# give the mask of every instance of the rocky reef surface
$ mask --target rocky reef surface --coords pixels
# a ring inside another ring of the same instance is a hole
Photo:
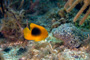
[[[70,23],[66,23],[68,24],[63,24],[60,26],[56,28],[55,28],[52,30],[53,36],[63,41],[65,46],[69,47],[70,48],[77,48],[81,46],[81,43],[82,45],[85,41],[85,40],[88,36],[89,33],[90,35],[90,32],[85,32],[80,29],[76,27],[72,24]]]
[[[2,0],[4,4],[3,4],[5,8],[4,9],[5,13],[6,11],[5,16],[0,8],[0,60],[90,60],[90,14],[88,17],[83,24],[84,25],[79,25],[79,22],[83,16],[84,15],[86,15],[83,12],[79,19],[78,17],[77,22],[73,22],[73,19],[75,15],[76,15],[79,10],[77,8],[73,8],[68,14],[64,8],[64,6],[66,3],[68,1],[70,2],[70,0],[6,0]],[[29,26],[30,23],[34,23],[38,25],[43,26],[48,32],[48,37],[45,39],[41,41],[37,42],[30,40],[26,40],[23,35],[22,31],[25,27]],[[69,8],[68,6],[67,9]]]

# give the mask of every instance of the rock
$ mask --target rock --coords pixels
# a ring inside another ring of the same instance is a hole
[[[53,36],[63,41],[65,46],[69,47],[70,48],[79,48],[83,42],[84,39],[87,38],[87,34],[76,27],[72,24],[68,23],[67,24],[63,24],[58,27],[59,28],[54,28],[52,31]]]

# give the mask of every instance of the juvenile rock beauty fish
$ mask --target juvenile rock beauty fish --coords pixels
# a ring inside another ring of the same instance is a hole
[[[33,23],[30,24],[30,30],[28,27],[24,28],[23,33],[24,31],[24,38],[28,40],[40,41],[44,39],[48,36],[48,32],[47,31],[44,27],[37,25]]]

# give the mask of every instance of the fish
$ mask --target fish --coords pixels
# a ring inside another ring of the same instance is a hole
[[[48,37],[48,31],[43,27],[33,23],[30,24],[30,30],[28,27],[24,28],[23,32],[24,34],[24,38],[28,40],[40,41],[46,39],[44,38]]]

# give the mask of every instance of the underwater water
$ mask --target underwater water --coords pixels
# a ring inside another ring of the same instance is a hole
[[[90,60],[90,4],[90,0],[0,0],[0,60]]]

